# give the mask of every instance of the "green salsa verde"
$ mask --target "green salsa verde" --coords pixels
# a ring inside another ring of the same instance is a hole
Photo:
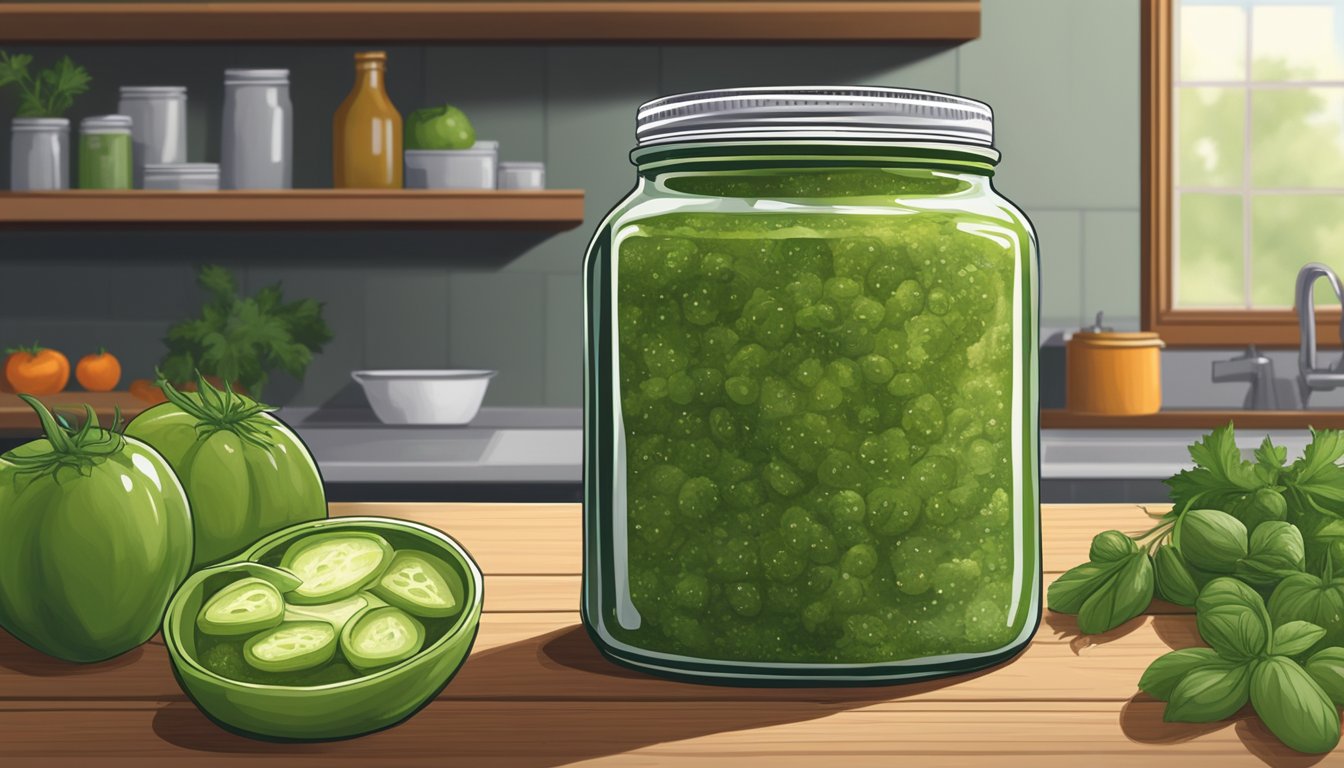
[[[641,164],[641,183],[596,236],[588,258],[589,331],[584,621],[601,650],[612,659],[656,673],[729,683],[884,682],[953,673],[986,666],[1020,651],[1039,619],[1039,539],[1036,504],[1035,242],[1026,218],[989,186],[991,164],[956,152],[903,151],[899,144],[867,149],[862,159],[816,147],[769,147],[770,159],[756,159],[744,147],[683,149],[683,144]]]

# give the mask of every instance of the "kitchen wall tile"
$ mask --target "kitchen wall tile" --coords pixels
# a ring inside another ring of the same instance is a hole
[[[912,87],[948,91],[955,90],[957,61],[954,47],[938,45],[849,45],[845,46],[764,46],[753,48],[734,46],[676,46],[662,48],[662,77],[658,93],[665,95],[694,90],[755,86],[860,84]]]
[[[310,406],[320,405],[351,385],[350,371],[366,367],[366,351],[372,349],[366,331],[366,293],[363,289],[370,275],[367,268],[345,266],[329,267],[317,264],[275,267],[255,266],[246,269],[247,295],[254,295],[261,287],[281,283],[286,301],[312,299],[323,303],[323,316],[332,333],[332,338],[314,358],[299,386],[289,399],[291,403]],[[405,328],[391,329],[391,335],[373,340],[378,346],[389,340],[399,339]],[[437,332],[441,336],[447,332],[442,329]]]
[[[585,190],[585,223],[579,227],[551,238],[507,266],[512,271],[578,272],[587,243],[604,215],[634,186],[635,174],[627,155],[634,142],[634,118],[638,105],[658,95],[659,50],[651,47],[553,47],[546,50],[546,153],[548,186],[555,188],[581,188]]]
[[[547,294],[546,275],[508,272],[456,272],[451,275],[446,308],[450,312],[448,360],[450,367],[492,369],[499,371],[489,385],[485,405],[542,405],[546,392]]]
[[[1078,328],[1083,316],[1082,285],[1082,215],[1073,211],[1033,211],[1028,208],[1027,213],[1037,234],[1040,252],[1041,325],[1043,329]]]
[[[545,404],[551,406],[571,406],[578,407],[582,404],[583,351],[584,340],[583,287],[581,274],[563,275],[556,274],[547,276],[545,346]]]
[[[1139,326],[1141,240],[1140,213],[1136,210],[1127,212],[1091,211],[1083,213],[1083,306],[1085,317],[1093,317],[1096,311],[1104,311],[1109,325],[1118,330],[1137,330]]]
[[[364,275],[364,365],[369,368],[441,368],[448,366],[449,309],[452,304],[448,271],[439,267],[378,266],[369,268]]]
[[[1061,208],[1137,208],[1139,200],[1140,144],[1139,3],[1110,0],[985,0],[982,4],[982,37],[959,47],[959,93],[989,102],[995,109],[996,144],[1005,156],[999,170],[1005,191],[1022,205]]]
[[[546,51],[540,47],[441,46],[426,48],[424,52],[424,93],[418,102],[401,107],[404,118],[417,108],[451,104],[460,108],[468,115],[479,139],[500,141],[500,160],[511,161],[545,161],[545,121]],[[480,73],[489,73],[489,77],[481,77]]]

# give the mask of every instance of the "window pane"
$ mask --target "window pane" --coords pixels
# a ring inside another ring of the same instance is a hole
[[[1179,129],[1178,165],[1176,183],[1182,187],[1201,186],[1235,187],[1242,185],[1245,90],[1232,88],[1179,88],[1177,122]]]
[[[1243,290],[1242,199],[1236,195],[1186,194],[1179,197],[1179,235],[1175,275],[1175,305],[1180,308],[1242,307],[1246,303]]]
[[[1252,185],[1261,188],[1324,187],[1344,187],[1344,88],[1276,88],[1252,92]]]
[[[1256,308],[1283,308],[1292,306],[1296,275],[1301,266],[1310,261],[1322,262],[1339,271],[1344,269],[1344,196],[1293,196],[1263,195],[1252,199],[1252,303]],[[1319,306],[1339,303],[1327,285],[1323,281],[1317,285],[1316,300]]]
[[[1183,81],[1218,80],[1245,80],[1245,43],[1246,22],[1245,11],[1240,7],[1229,5],[1186,5],[1180,8],[1178,21],[1180,58],[1178,78]]]
[[[1257,6],[1252,13],[1252,71],[1254,80],[1337,80],[1344,76],[1344,57],[1341,52],[1339,23],[1344,19],[1340,12],[1344,2],[1323,2]]]

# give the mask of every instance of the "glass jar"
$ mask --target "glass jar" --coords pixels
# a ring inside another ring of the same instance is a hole
[[[12,122],[10,170],[10,190],[15,191],[47,191],[69,189],[69,120],[65,118],[14,118]]]
[[[187,89],[183,86],[121,86],[119,90],[118,112],[132,117],[133,161],[134,184],[137,189],[145,187],[145,166],[152,164],[184,164],[187,160]]]
[[[80,137],[78,167],[79,189],[132,189],[132,121],[129,116],[115,114],[84,118],[80,124]]]
[[[289,88],[289,71],[285,69],[226,69],[225,74],[225,94],[221,143],[220,186],[224,189],[288,189],[292,187],[293,145],[292,131],[293,112]]]
[[[602,653],[618,663],[684,680],[770,685],[887,683],[967,672],[1010,658],[1027,645],[1040,616],[1037,399],[1037,259],[1034,233],[1025,215],[993,189],[992,111],[975,100],[900,88],[747,88],[686,94],[647,102],[637,113],[636,188],[600,225],[586,256],[584,624]]]
[[[333,185],[337,188],[386,188],[399,189],[403,187],[403,125],[401,116],[389,97],[386,88],[387,54],[383,50],[355,53],[356,83],[333,117]]]

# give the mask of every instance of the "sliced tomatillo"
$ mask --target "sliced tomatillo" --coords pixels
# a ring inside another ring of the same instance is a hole
[[[220,589],[204,606],[197,617],[197,627],[206,634],[226,636],[248,634],[272,627],[280,623],[284,613],[284,603],[279,591],[274,585],[264,579],[248,577],[238,580]]]
[[[421,623],[397,607],[389,605],[384,607],[366,609],[354,617],[345,627],[340,636],[341,649],[349,663],[357,669],[366,670],[399,662],[417,654],[424,643],[425,631]]]
[[[234,571],[269,582],[282,594],[287,593],[297,588],[302,584],[302,580],[289,571],[254,562],[244,562],[231,563],[229,570]]]
[[[333,626],[325,621],[301,621],[283,623],[271,631],[258,634],[244,644],[243,655],[248,664],[259,670],[270,672],[282,672],[306,669],[320,665],[331,659],[335,653],[337,634]]]
[[[435,618],[451,616],[461,611],[463,588],[461,578],[451,566],[439,558],[423,552],[404,550],[396,553],[390,565],[376,584],[372,587],[372,591],[390,604],[415,615]]]
[[[361,532],[331,532],[310,537],[297,543],[286,552],[280,566],[290,571],[302,580],[302,584],[287,596],[289,601],[296,604],[312,604],[333,602],[350,597],[376,581],[392,559],[392,547],[379,535]]]

